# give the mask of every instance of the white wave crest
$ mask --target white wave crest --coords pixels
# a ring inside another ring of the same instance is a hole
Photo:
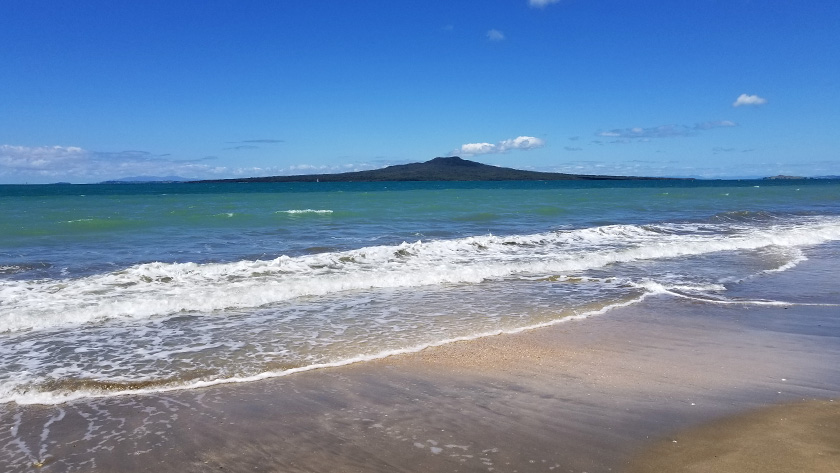
[[[282,213],[295,215],[298,214],[329,214],[333,213],[333,210],[325,209],[293,209],[291,210],[285,210],[274,212],[277,213]]]
[[[669,225],[649,226],[617,225],[529,235],[501,236],[477,236],[454,240],[406,243],[392,246],[375,246],[348,251],[264,260],[206,264],[186,263],[152,263],[137,265],[120,271],[67,280],[4,281],[0,286],[0,333],[89,323],[114,318],[146,318],[184,312],[209,312],[226,309],[258,307],[303,296],[317,296],[346,291],[451,284],[473,284],[488,280],[542,274],[559,274],[604,267],[611,264],[647,260],[657,260],[727,251],[750,250],[774,246],[795,248],[840,240],[840,219],[823,218],[776,225],[762,228],[754,227]]]

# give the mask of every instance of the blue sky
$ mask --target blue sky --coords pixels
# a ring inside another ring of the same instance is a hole
[[[630,0],[382,1],[106,1],[5,0],[0,9],[0,183],[90,182],[141,175],[217,178],[359,170],[455,155],[489,164],[535,170],[600,174],[719,177],[840,174],[840,2],[761,0],[634,1]]]

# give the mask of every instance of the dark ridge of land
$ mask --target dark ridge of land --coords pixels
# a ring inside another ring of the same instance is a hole
[[[783,175],[778,175],[769,177],[765,177],[762,179],[767,180],[795,180],[810,179],[812,178],[801,176]]]
[[[399,181],[517,181],[550,180],[662,180],[670,178],[620,176],[586,175],[530,171],[488,165],[455,157],[438,157],[426,162],[396,165],[374,170],[328,174],[259,177],[194,181],[190,182],[234,182],[238,183],[251,182],[322,182]]]

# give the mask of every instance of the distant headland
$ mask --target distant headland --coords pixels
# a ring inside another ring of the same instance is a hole
[[[393,181],[500,181],[573,180],[664,180],[672,178],[622,176],[588,175],[530,171],[494,166],[467,160],[455,156],[451,157],[438,157],[425,162],[390,166],[374,170],[328,174],[297,175],[190,181],[191,182],[210,183],[233,182],[237,183],[256,182],[370,182]]]

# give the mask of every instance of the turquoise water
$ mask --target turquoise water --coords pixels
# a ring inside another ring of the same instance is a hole
[[[363,360],[458,339],[526,328],[599,312],[665,291],[689,298],[728,301],[740,281],[795,267],[811,248],[833,247],[840,239],[840,181],[806,180],[802,181],[628,181],[613,182],[187,184],[0,186],[0,363],[10,368],[0,375],[0,402],[51,403],[82,397],[189,388],[222,382],[243,382],[321,366]]]

